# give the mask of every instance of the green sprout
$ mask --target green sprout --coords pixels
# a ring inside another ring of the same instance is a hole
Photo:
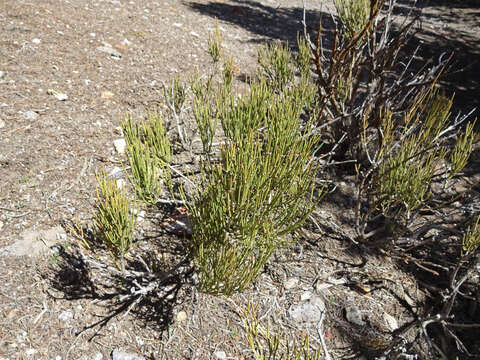
[[[124,271],[124,256],[129,250],[133,243],[134,235],[134,231],[136,224],[136,217],[131,210],[132,208],[132,202],[126,195],[126,189],[118,187],[116,181],[107,177],[103,169],[101,173],[96,173],[96,177],[98,185],[97,190],[96,211],[94,217],[95,227],[100,238],[103,243],[114,256],[117,261],[117,265]]]
[[[222,37],[219,28],[218,24],[218,20],[219,19],[215,18],[215,29],[213,34],[209,37],[208,44],[208,52],[215,64],[219,61],[221,57],[223,52],[221,42],[222,44]]]

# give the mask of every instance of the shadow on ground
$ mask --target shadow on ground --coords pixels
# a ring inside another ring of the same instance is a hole
[[[293,48],[296,44],[298,33],[303,33],[303,8],[297,7],[290,8],[269,6],[256,1],[246,0],[233,0],[228,3],[212,1],[208,3],[190,2],[184,4],[193,10],[202,14],[217,18],[221,21],[236,25],[254,34],[261,36],[261,39],[252,39],[251,42],[256,43],[260,43],[273,40],[279,40],[288,42]],[[322,23],[326,29],[333,29],[333,22],[329,14],[324,13],[308,9],[305,13],[306,22],[310,31],[314,28],[316,29],[319,19],[322,18]]]
[[[468,20],[475,22],[480,26],[479,13],[479,1],[459,1],[449,2],[441,0],[419,2],[418,11],[414,11],[414,15],[421,14],[421,20],[418,32],[406,49],[406,53],[412,53],[416,47],[420,46],[418,62],[423,64],[431,61],[436,62],[442,54],[453,54],[453,59],[445,76],[441,79],[440,84],[447,95],[455,95],[455,110],[466,114],[473,109],[480,107],[480,87],[478,86],[480,69],[480,37],[473,37],[471,32],[462,31],[452,26],[448,32],[444,30],[445,26]],[[250,41],[258,43],[274,40],[287,41],[293,48],[296,43],[297,33],[302,33],[303,7],[277,7],[250,0],[233,0],[228,2],[186,2],[185,5],[198,12],[241,27],[254,34],[258,35],[262,38]],[[321,17],[325,38],[324,45],[329,48],[328,44],[334,27],[334,21],[330,14],[315,10],[307,10],[305,15],[309,33],[314,31]],[[398,3],[398,12],[404,15],[408,12],[407,8],[413,1],[403,0]],[[430,28],[424,25],[425,20],[435,21],[439,28]],[[460,19],[457,11],[452,13],[451,8],[462,8]],[[424,11],[430,6],[438,6],[437,11]],[[478,109],[473,116],[479,114]]]
[[[149,326],[155,328],[160,332],[166,330],[173,320],[173,307],[182,302],[180,292],[185,289],[192,272],[187,260],[183,260],[174,266],[170,266],[171,271],[162,271],[152,266],[149,271],[145,271],[146,264],[153,264],[159,261],[151,255],[145,255],[141,261],[133,259],[127,260],[125,267],[129,273],[125,275],[111,267],[81,255],[81,250],[61,249],[54,276],[49,279],[53,288],[63,293],[64,299],[70,300],[89,299],[98,306],[105,309],[99,320],[85,325],[78,334],[90,329],[96,330],[91,339],[114,318],[123,316],[129,313]],[[144,296],[132,296],[132,291],[138,291],[139,285],[146,288],[154,283],[158,285]]]

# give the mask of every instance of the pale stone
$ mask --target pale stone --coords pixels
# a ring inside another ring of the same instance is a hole
[[[298,282],[299,282],[298,278],[293,277],[288,279],[287,279],[284,284],[284,288],[287,290],[291,289],[297,286]]]
[[[50,252],[50,248],[58,243],[64,236],[59,234],[65,234],[65,230],[61,226],[57,226],[50,229],[37,231],[33,230],[27,230],[22,233],[21,238],[9,246],[0,249],[0,256],[8,255],[37,257]]]
[[[397,329],[398,327],[398,323],[396,319],[388,313],[384,312],[383,314],[383,318],[385,321],[390,330],[393,331]]]
[[[317,322],[321,319],[322,313],[324,313],[326,309],[325,305],[321,297],[317,296],[313,296],[310,300],[301,304],[295,304],[290,307],[288,311],[290,316],[297,322]]]
[[[177,314],[176,319],[178,322],[182,322],[186,320],[187,319],[187,315],[185,311],[181,311]]]
[[[227,359],[227,356],[225,352],[223,351],[216,351],[214,354],[217,359],[223,360]]]
[[[125,139],[121,138],[121,139],[114,140],[113,143],[114,146],[116,151],[120,154],[123,154],[125,151],[126,147],[126,143]]]
[[[103,93],[102,91],[101,97],[105,99],[110,99],[114,97],[114,93],[110,91],[104,91]]]
[[[360,326],[364,326],[365,324],[364,320],[362,319],[362,315],[360,310],[355,306],[347,306],[345,310],[346,319],[350,322],[356,325]]]
[[[121,350],[115,349],[112,353],[112,360],[146,360],[145,357],[141,356],[137,354],[132,353],[128,353]]]

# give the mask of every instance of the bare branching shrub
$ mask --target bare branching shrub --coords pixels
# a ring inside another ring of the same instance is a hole
[[[419,67],[415,59],[417,52],[405,55],[405,47],[413,33],[415,19],[399,23],[392,18],[397,1],[336,1],[341,30],[336,29],[330,49],[323,46],[321,25],[315,42],[310,39],[305,23],[305,33],[313,64],[313,82],[318,86],[313,116],[317,118],[317,129],[326,144],[320,155],[328,168],[335,167],[337,176],[349,172],[355,174],[355,237],[350,239],[359,245],[374,249],[416,266],[419,272],[436,277],[435,305],[429,313],[421,315],[409,325],[419,326],[433,354],[448,357],[447,344],[451,341],[456,351],[467,351],[456,330],[463,326],[450,321],[461,306],[462,298],[474,297],[479,285],[474,274],[479,271],[475,255],[463,256],[469,244],[477,242],[471,230],[448,220],[449,207],[459,196],[446,196],[445,189],[453,186],[467,163],[475,143],[479,138],[472,123],[465,124],[469,114],[452,117],[451,113],[452,99],[444,97],[436,88],[437,80],[443,73],[450,58],[443,54],[436,63],[431,62]],[[444,337],[440,346],[433,341],[426,325],[430,328],[438,326]],[[443,191],[433,191],[433,186],[438,184]]]
[[[402,227],[409,226],[415,218],[412,212],[421,209],[430,197],[431,183],[447,172],[451,178],[465,166],[476,137],[471,123],[452,148],[452,143],[467,116],[451,117],[450,110],[452,102],[434,90],[437,79],[443,72],[448,60],[443,55],[437,64],[413,72],[412,65],[414,54],[406,61],[402,60],[402,52],[413,31],[413,20],[399,25],[395,24],[392,17],[395,1],[337,1],[343,29],[357,26],[350,36],[341,36],[335,31],[331,50],[322,49],[321,31],[314,44],[306,33],[314,67],[314,80],[318,89],[316,103],[317,126],[327,144],[325,156],[339,164],[354,164],[350,167],[356,174],[358,184],[356,218],[357,240],[364,240],[379,232],[371,231],[372,226],[377,228],[402,221]],[[364,9],[356,26],[348,15],[359,9]],[[448,169],[440,169],[440,165],[449,162]],[[389,219],[381,225],[380,218]]]
[[[411,61],[400,61],[403,47],[410,37],[412,30],[412,21],[404,25],[394,34],[392,21],[393,3],[383,12],[379,12],[384,1],[377,0],[365,26],[351,38],[340,37],[335,30],[331,49],[322,49],[321,32],[315,44],[309,41],[314,65],[315,81],[318,87],[318,103],[319,110],[318,125],[324,129],[326,139],[331,144],[338,144],[334,155],[338,159],[350,158],[362,163],[368,159],[360,138],[367,132],[379,133],[379,127],[383,120],[387,111],[391,112],[394,127],[402,126],[402,116],[412,105],[435,81],[441,73],[448,60],[443,59],[440,63],[427,69],[414,72],[410,69]]]

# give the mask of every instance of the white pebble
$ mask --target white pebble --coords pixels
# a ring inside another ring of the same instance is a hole
[[[126,142],[125,139],[121,138],[122,139],[117,139],[113,141],[113,146],[114,144],[115,149],[119,154],[123,154],[125,151],[126,146]]]
[[[223,351],[218,351],[214,353],[215,357],[218,359],[223,360],[227,359],[227,356],[225,352]]]

